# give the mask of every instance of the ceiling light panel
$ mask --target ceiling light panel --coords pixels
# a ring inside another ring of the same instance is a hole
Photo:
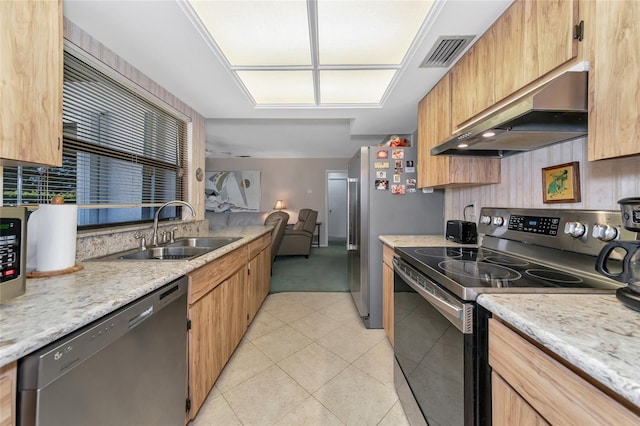
[[[306,0],[268,1],[212,1],[190,0],[191,5],[231,66],[311,66],[310,38],[307,11],[307,4]]]
[[[290,70],[237,70],[237,75],[247,90],[251,95],[257,105],[271,105],[288,104],[311,105],[315,104],[312,71]]]
[[[319,79],[320,81],[321,104],[353,104],[360,103],[379,104],[381,101],[396,71],[394,70],[321,70]]]
[[[317,5],[318,13],[318,44],[320,65],[343,65],[347,64],[364,65],[399,65],[410,47],[429,11],[434,1],[428,0],[402,0],[350,1],[318,0]]]

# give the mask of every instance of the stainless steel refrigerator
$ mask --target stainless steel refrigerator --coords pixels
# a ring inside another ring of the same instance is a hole
[[[348,206],[347,233],[348,274],[351,294],[358,310],[367,328],[382,328],[382,245],[378,235],[420,235],[433,234],[444,235],[444,194],[440,189],[427,194],[416,188],[417,180],[417,156],[415,147],[388,147],[372,146],[360,148],[349,162],[347,201]]]

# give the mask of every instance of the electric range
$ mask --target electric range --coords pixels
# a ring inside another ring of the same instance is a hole
[[[411,425],[437,424],[442,425],[487,425],[491,423],[490,371],[487,361],[488,346],[486,324],[490,314],[475,302],[481,293],[574,293],[578,294],[597,293],[613,293],[622,286],[618,282],[600,275],[595,269],[597,255],[609,241],[635,238],[622,225],[619,211],[483,208],[478,224],[479,246],[395,247],[394,268],[394,348],[395,358],[394,381],[402,404]]]

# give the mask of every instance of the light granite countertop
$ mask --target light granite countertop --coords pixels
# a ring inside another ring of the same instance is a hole
[[[479,295],[478,303],[491,311],[494,315],[499,317],[616,393],[640,408],[640,313],[625,307],[614,295],[523,294],[499,295]]]
[[[84,269],[71,274],[45,278],[27,279],[25,295],[0,303],[0,366],[10,363],[98,319],[203,265],[271,231],[271,226],[246,226],[223,228],[209,231],[208,236],[238,236],[242,238],[221,248],[189,261],[86,261],[81,263]]]
[[[461,244],[452,242],[448,240],[442,235],[380,235],[378,239],[385,244],[393,248],[398,247],[409,247],[430,246],[434,247],[443,246],[464,246],[475,247],[475,244]]]

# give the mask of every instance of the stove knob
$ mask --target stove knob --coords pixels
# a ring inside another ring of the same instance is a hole
[[[580,237],[585,234],[586,230],[586,229],[585,225],[579,222],[566,222],[565,225],[564,233],[576,238]]]
[[[493,217],[493,224],[496,226],[501,226],[504,224],[504,220],[503,217],[498,216],[494,216],[496,217]]]
[[[606,242],[614,240],[618,235],[618,230],[614,227],[609,225],[599,224],[595,224],[592,232],[592,236],[602,241]]]
[[[485,224],[487,225],[491,224],[491,217],[487,215],[482,215],[479,220],[479,221],[481,224]]]

